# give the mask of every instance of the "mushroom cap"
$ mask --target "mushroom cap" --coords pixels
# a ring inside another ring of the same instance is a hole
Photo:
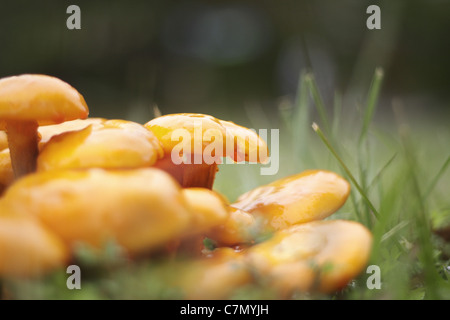
[[[165,154],[171,154],[173,148],[181,143],[187,149],[189,146],[192,154],[196,149],[204,152],[207,147],[218,139],[222,146],[221,154],[215,154],[214,157],[228,157],[238,162],[243,161],[252,161],[265,163],[268,159],[268,148],[266,142],[256,134],[256,132],[247,128],[237,125],[232,122],[217,119],[209,115],[189,113],[181,113],[179,114],[170,114],[155,118],[145,124],[145,127],[153,132],[161,142],[163,146]],[[181,141],[172,138],[173,134],[177,134],[177,129],[184,129],[189,135],[189,139]],[[197,137],[196,132],[201,133],[201,137]]]
[[[21,277],[25,277],[41,275],[65,264],[69,258],[69,254],[68,249],[59,238],[43,226],[35,219],[27,215],[11,214],[6,206],[1,206],[0,223],[0,277],[6,276]]]
[[[24,74],[17,76],[13,76],[0,79],[0,129],[5,129],[5,120],[26,121],[37,121],[39,125],[47,125],[87,117],[89,111],[83,96],[75,89],[65,82],[52,76],[36,74]]]
[[[304,292],[316,289],[320,292],[329,293],[341,289],[360,273],[366,265],[370,256],[372,241],[372,235],[367,228],[356,222],[341,220],[332,220],[328,221],[316,221],[294,226],[276,232],[273,237],[248,249],[246,256],[248,262],[255,272],[269,280],[272,285],[285,294],[300,291]]]
[[[350,185],[345,179],[333,172],[321,170],[308,170],[299,174],[293,175],[256,188],[240,196],[236,202],[230,205],[232,206],[266,220],[267,226],[272,229],[279,230],[293,225],[326,218],[340,208],[346,201],[350,192]]]
[[[42,149],[37,160],[37,171],[43,171],[61,169],[76,169],[99,168],[111,169],[114,168],[128,168],[147,167],[152,165],[164,155],[160,143],[153,133],[137,123],[123,120],[97,120],[83,129],[76,131],[64,132],[58,135],[54,135],[45,145]],[[75,125],[83,125],[80,123],[87,120],[79,120]]]
[[[46,226],[72,247],[78,242],[84,242],[99,249],[109,240],[115,241],[131,254],[139,254],[157,248],[172,239],[180,237],[188,225],[190,216],[180,187],[170,175],[158,169],[146,168],[131,170],[101,170],[103,169],[49,171],[31,174],[15,182],[5,193],[3,199],[14,212],[35,216]]]
[[[43,126],[38,128],[40,138],[39,145],[40,150],[53,136],[66,132],[80,130],[90,125],[98,126],[98,125],[107,120],[100,118],[91,118],[83,120],[73,120],[54,125]],[[6,137],[6,133],[0,130],[0,195],[14,180],[14,174],[11,162],[10,153]]]
[[[39,147],[41,148],[54,136],[67,132],[74,131],[78,131],[83,129],[91,125],[96,128],[100,127],[103,123],[108,120],[102,118],[89,118],[85,119],[79,119],[67,121],[57,124],[38,127],[38,131],[40,136]]]

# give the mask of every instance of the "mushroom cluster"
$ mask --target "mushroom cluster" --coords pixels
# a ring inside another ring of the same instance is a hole
[[[131,262],[150,258],[155,254],[179,255],[184,257],[174,278],[166,279],[167,285],[179,288],[187,299],[227,299],[236,288],[263,280],[285,298],[296,292],[312,292],[331,293],[343,288],[362,271],[369,259],[372,237],[370,232],[359,223],[345,220],[324,220],[339,209],[350,194],[350,183],[335,173],[324,170],[310,170],[272,182],[243,194],[233,204],[213,188],[215,175],[223,158],[227,157],[236,162],[249,161],[264,163],[268,157],[267,145],[254,131],[208,115],[196,114],[172,114],[155,118],[143,125],[131,121],[88,118],[88,108],[81,94],[62,80],[44,75],[21,75],[0,79],[0,180],[0,277],[38,277],[76,262],[74,252],[80,242],[99,251],[111,239],[121,247]],[[212,249],[206,242],[215,244]]]

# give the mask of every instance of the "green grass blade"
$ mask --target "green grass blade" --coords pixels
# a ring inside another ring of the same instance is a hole
[[[310,73],[306,75],[306,81],[310,90],[312,97],[320,117],[321,121],[323,124],[326,133],[330,133],[331,128],[329,122],[325,106],[319,90],[313,74]]]
[[[282,124],[287,130],[290,136],[292,136],[292,130],[293,120],[292,122],[293,114],[293,107],[291,102],[286,99],[283,99],[278,105],[278,110],[279,114]]]
[[[361,210],[358,207],[358,203],[357,201],[354,193],[350,193],[350,198],[353,208],[354,211],[356,215],[358,221],[364,224],[364,225],[368,225],[369,222],[365,220],[361,214]]]
[[[383,242],[390,238],[391,237],[400,230],[407,226],[411,222],[407,221],[402,221],[385,233],[383,235],[381,238],[381,242]]]
[[[368,185],[367,190],[370,190],[376,182],[378,182],[381,177],[383,173],[393,162],[397,156],[397,153],[395,153],[383,166],[377,173],[370,183]]]
[[[371,150],[368,144],[370,142],[366,139],[366,147],[364,151],[360,146],[358,149],[358,157],[359,179],[359,183],[362,191],[367,195],[367,187],[368,169],[370,165],[371,158],[370,153]],[[370,210],[369,206],[365,205],[362,209],[369,227],[372,227],[371,222],[370,214]]]
[[[314,130],[318,135],[330,151],[338,161],[348,176],[349,178],[355,186],[360,194],[372,211],[376,218],[379,218],[379,214],[359,184],[356,180],[351,172],[337,153],[326,137],[321,130],[319,126],[315,123],[314,122],[312,126]]]
[[[297,92],[294,104],[294,111],[291,118],[292,135],[294,144],[293,145],[293,151],[294,155],[300,157],[308,162],[312,162],[311,154],[308,149],[310,145],[308,144],[309,140],[309,125],[310,120],[309,99],[307,77],[307,73],[303,70],[300,75]]]
[[[295,100],[295,112],[293,116],[294,128],[293,132],[298,136],[302,136],[303,134],[307,135],[308,132],[306,128],[308,127],[309,119],[309,101],[308,90],[307,73],[303,71],[300,76],[297,93]]]
[[[365,138],[367,134],[368,130],[374,114],[380,92],[381,88],[382,81],[384,76],[383,68],[376,68],[369,91],[364,114],[363,123],[359,139],[359,144],[361,144]]]

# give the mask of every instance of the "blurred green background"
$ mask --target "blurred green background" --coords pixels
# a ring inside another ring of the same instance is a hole
[[[91,117],[120,118],[145,123],[153,118],[155,105],[164,114],[180,112],[206,113],[256,129],[280,128],[280,170],[276,176],[260,176],[260,166],[234,165],[221,167],[214,187],[232,200],[247,190],[280,177],[314,167],[344,172],[330,151],[311,129],[312,121],[319,123],[364,191],[357,193],[354,182],[351,197],[334,218],[355,219],[371,227],[375,241],[371,262],[382,267],[383,275],[383,291],[367,291],[363,274],[357,290],[341,293],[343,298],[421,299],[450,297],[450,243],[434,237],[433,232],[441,228],[446,235],[450,232],[449,175],[450,158],[448,144],[450,137],[450,39],[450,0],[406,0],[384,1],[346,0],[227,1],[223,0],[195,1],[10,1],[0,0],[0,77],[26,73],[43,73],[61,78],[79,90],[88,102]],[[121,284],[111,290],[111,280],[92,281],[92,288],[79,293],[101,297],[131,296],[148,297],[149,285],[141,294],[125,272]],[[299,78],[303,71],[312,72],[331,122],[331,131],[327,129],[317,107],[317,99],[306,90],[298,96]],[[381,93],[371,110],[368,95],[374,71],[378,66],[384,71]],[[381,7],[381,30],[366,29],[367,7],[373,3]],[[66,8],[74,3],[81,8],[81,30],[68,30]],[[367,194],[380,213],[381,219],[375,220],[361,194]],[[148,274],[136,275],[137,283],[144,285]],[[64,284],[45,287],[51,291],[65,289]]]
[[[24,73],[43,73],[57,76],[73,85],[84,95],[91,109],[91,116],[128,119],[143,123],[153,116],[153,106],[157,105],[162,113],[187,112],[209,113],[225,119],[248,124],[249,113],[258,109],[270,114],[278,107],[280,99],[293,97],[296,91],[300,69],[307,68],[313,71],[328,104],[332,101],[336,89],[345,95],[344,106],[354,104],[367,89],[375,66],[384,67],[385,77],[380,110],[390,113],[392,97],[402,97],[411,111],[448,117],[450,94],[449,60],[450,0],[365,1],[361,0],[231,1],[212,0],[204,1],[12,1],[0,0],[0,77]],[[381,6],[381,30],[367,30],[366,25],[366,9],[371,3]],[[67,8],[71,3],[81,7],[81,30],[66,29]]]

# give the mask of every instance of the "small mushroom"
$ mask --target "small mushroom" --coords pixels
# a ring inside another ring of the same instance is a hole
[[[79,242],[83,242],[99,249],[109,240],[113,240],[125,249],[130,255],[138,255],[159,248],[171,240],[179,237],[185,231],[190,219],[190,214],[179,185],[171,176],[161,170],[150,168],[129,170],[105,170],[101,169],[49,171],[31,174],[17,181],[9,187],[0,201],[15,213],[34,216],[72,248]]]
[[[88,108],[83,97],[73,87],[57,78],[45,75],[25,74],[26,75],[13,76],[0,79],[0,130],[6,130],[12,165],[16,179],[17,178],[35,171],[38,152],[38,126],[59,123],[65,121],[88,117]]]
[[[68,249],[60,239],[50,231],[43,226],[35,219],[27,215],[16,214],[12,214],[9,210],[7,206],[0,206],[0,277],[24,277],[39,276],[44,274],[64,265],[69,259],[69,254]]]
[[[315,221],[277,231],[270,239],[249,248],[246,254],[247,261],[256,275],[265,279],[284,296],[288,296],[294,292],[310,292],[331,293],[343,288],[363,270],[367,263],[370,255],[372,242],[372,235],[364,226],[356,222],[341,220],[331,220],[329,221]]]
[[[90,168],[119,169],[149,167],[164,155],[160,143],[154,134],[139,124],[131,121],[119,120],[104,120],[96,119],[95,121],[91,120],[91,124],[77,131],[70,131],[55,135],[43,146],[37,160],[37,170],[42,171],[68,169],[86,169]],[[80,120],[71,126],[82,126],[85,120]],[[54,128],[53,132],[59,128]]]
[[[161,142],[164,150],[164,158],[158,161],[155,166],[170,173],[184,187],[195,187],[212,188],[218,165],[223,157],[228,157],[237,162],[246,161],[263,163],[267,161],[268,151],[266,143],[254,131],[237,125],[231,122],[220,120],[208,115],[184,113],[182,114],[172,114],[158,117],[145,124],[146,128],[153,132]],[[173,155],[180,159],[174,162]]]

